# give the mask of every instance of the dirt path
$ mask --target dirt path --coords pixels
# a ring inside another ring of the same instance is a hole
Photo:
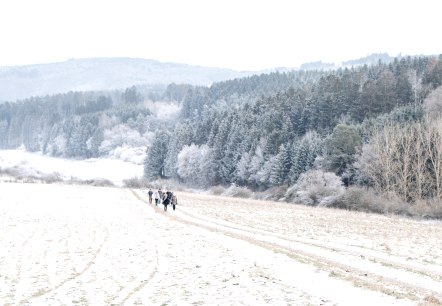
[[[1,184],[0,190],[0,300],[2,305],[374,305],[414,305],[437,304],[440,294],[441,275],[438,249],[429,256],[417,246],[409,251],[412,256],[420,255],[432,260],[403,259],[407,240],[389,242],[390,251],[382,251],[377,242],[370,247],[369,239],[358,229],[347,223],[348,240],[343,239],[338,232],[345,228],[333,210],[326,215],[317,211],[294,211],[292,217],[278,207],[261,206],[261,202],[245,202],[238,206],[233,200],[180,193],[178,211],[163,212],[162,207],[148,204],[142,192],[122,189],[78,186],[23,184]],[[426,230],[428,241],[440,236],[440,224],[412,223],[413,231],[418,233],[419,225]],[[334,228],[323,229],[323,225],[331,220],[338,223]],[[313,220],[320,217],[322,224],[315,229]],[[346,222],[355,222],[357,217],[347,217]],[[430,242],[431,247],[437,247],[437,242]],[[305,218],[293,217],[303,213]],[[302,222],[309,222],[310,227],[306,227]]]

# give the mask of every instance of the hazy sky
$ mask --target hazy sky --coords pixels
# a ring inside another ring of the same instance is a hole
[[[29,64],[62,61],[72,58],[101,57],[136,57],[206,66],[225,67],[240,70],[254,70],[278,67],[297,67],[302,63],[312,61],[337,62],[361,57],[374,53],[387,52],[391,55],[442,54],[442,41],[440,32],[442,28],[442,2],[438,0],[364,0],[159,0],[0,0],[0,66]]]

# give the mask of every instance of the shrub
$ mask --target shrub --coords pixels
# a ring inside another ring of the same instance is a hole
[[[89,183],[90,185],[100,187],[111,187],[115,186],[113,182],[107,179],[92,179],[94,180],[90,180]]]
[[[138,189],[147,188],[149,187],[149,183],[147,179],[143,177],[142,178],[136,177],[134,177],[129,179],[123,180],[123,183],[124,187],[131,188],[136,188]]]
[[[411,215],[420,217],[424,218],[437,219],[442,219],[442,203],[439,201],[432,199],[434,200],[421,200],[417,201],[414,205],[409,208],[409,211]]]
[[[63,179],[60,173],[56,172],[54,172],[41,177],[42,181],[48,184],[59,182],[62,182],[63,180]]]
[[[32,184],[37,182],[38,180],[37,178],[33,177],[29,176],[31,177],[24,177],[23,180],[24,183],[28,183]]]
[[[228,187],[222,195],[231,197],[244,198],[249,198],[252,196],[252,192],[248,189],[245,187],[240,187],[234,184],[232,184],[229,188]]]
[[[287,186],[275,186],[261,192],[257,192],[253,194],[253,198],[255,199],[262,200],[276,201],[285,199],[285,195],[287,191]]]
[[[371,212],[382,214],[389,213],[404,214],[408,214],[408,205],[398,197],[392,194],[388,196],[386,195],[378,195],[371,189],[353,186],[349,188],[335,200],[334,207],[360,211]]]
[[[13,167],[11,168],[2,168],[1,170],[1,174],[2,174],[16,178],[20,176],[21,175],[21,171],[17,168],[19,167]]]
[[[345,190],[342,182],[339,177],[332,173],[319,170],[309,170],[301,175],[295,185],[289,188],[285,194],[285,200],[289,202],[298,203],[307,205],[334,206],[335,201]]]
[[[212,186],[209,190],[210,194],[215,195],[219,195],[223,194],[226,190],[223,186],[219,185],[215,186]]]

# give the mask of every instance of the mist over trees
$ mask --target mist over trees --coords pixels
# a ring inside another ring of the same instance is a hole
[[[14,103],[0,103],[0,148],[12,148],[24,145],[29,151],[40,151],[46,154],[76,158],[115,156],[127,150],[143,151],[145,177],[151,180],[161,177],[173,179],[192,187],[205,188],[216,185],[244,187],[256,192],[285,187],[277,198],[313,205],[335,206],[354,209],[354,202],[367,203],[365,190],[373,190],[373,199],[380,195],[423,211],[442,198],[442,126],[440,117],[442,74],[442,56],[430,57],[401,58],[375,64],[332,70],[276,72],[214,83],[210,87],[172,84],[162,90],[150,90],[139,86],[120,91],[88,92],[70,92],[65,94],[27,99]],[[179,105],[179,112],[155,110],[156,103]],[[370,207],[368,203],[363,209],[385,211],[385,207]]]

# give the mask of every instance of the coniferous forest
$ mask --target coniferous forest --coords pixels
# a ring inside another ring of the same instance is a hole
[[[207,189],[218,186],[259,194],[264,198],[311,205],[329,206],[386,213],[391,212],[438,218],[442,217],[442,56],[396,58],[393,62],[329,70],[275,72],[215,83],[210,86],[171,84],[167,86],[133,86],[124,90],[88,92],[75,92],[32,98],[0,104],[0,149],[23,147],[30,151],[40,151],[48,155],[72,158],[85,158],[115,156],[138,156],[138,163],[143,163],[145,177],[150,181],[160,178],[174,180],[190,187]]]

